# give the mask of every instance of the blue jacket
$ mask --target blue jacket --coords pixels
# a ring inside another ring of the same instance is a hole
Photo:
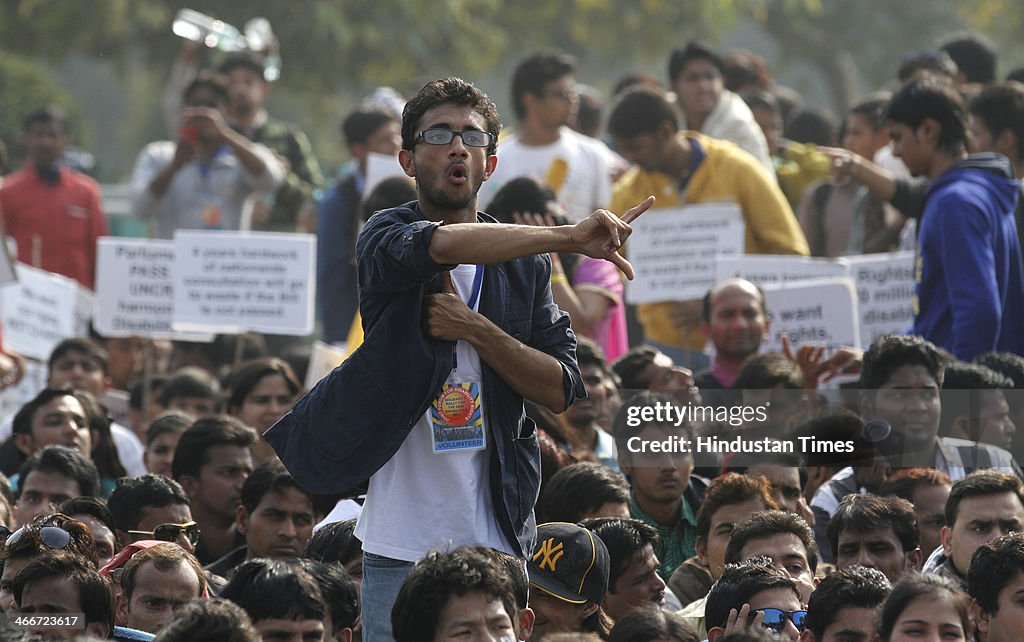
[[[424,296],[442,290],[439,273],[455,267],[434,262],[429,253],[430,240],[440,223],[424,220],[416,201],[374,215],[357,240],[357,264],[361,311],[365,334],[364,343],[342,364],[321,381],[264,435],[299,484],[312,493],[342,493],[364,483],[396,453],[414,424],[422,418],[452,369],[453,342],[432,339],[424,334],[421,323]],[[560,361],[566,407],[586,394],[575,356],[576,341],[567,316],[553,304],[550,289],[550,259],[544,254],[486,266],[478,311],[512,337]],[[522,397],[481,361],[485,417],[494,437],[490,470],[495,518],[510,541],[518,542],[524,556],[532,551],[537,531],[533,511],[539,491],[540,473],[539,450],[534,423],[525,416]],[[481,212],[477,221],[488,223],[495,220]],[[423,470],[424,483],[429,483],[430,470]]]
[[[1021,188],[1006,157],[995,154],[977,154],[957,163],[930,186],[919,230],[919,247],[915,270],[917,284],[913,332],[950,351],[959,359],[968,361],[989,350],[1024,354],[1024,267],[1013,215]]]

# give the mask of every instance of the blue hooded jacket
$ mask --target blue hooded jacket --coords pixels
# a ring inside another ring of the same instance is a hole
[[[1024,266],[1013,213],[1021,190],[1008,159],[998,154],[985,153],[971,156],[955,164],[930,186],[919,228],[918,253],[915,264],[916,290],[913,332],[950,351],[959,359],[967,361],[990,350],[1024,355]]]

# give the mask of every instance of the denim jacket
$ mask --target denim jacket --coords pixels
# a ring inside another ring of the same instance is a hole
[[[435,263],[429,253],[430,239],[441,223],[424,220],[416,201],[378,213],[367,223],[357,242],[357,264],[361,312],[365,334],[364,344],[309,392],[264,435],[299,484],[311,493],[342,493],[364,483],[394,455],[439,392],[452,367],[453,342],[428,338],[421,326],[424,296],[441,291],[440,273],[455,266]],[[567,316],[554,305],[550,289],[550,258],[541,254],[486,266],[478,311],[508,335],[560,361],[566,407],[586,394],[575,356],[576,341]],[[490,471],[495,517],[510,541],[518,542],[524,556],[532,551],[537,530],[533,510],[539,492],[540,476],[539,450],[533,422],[524,416],[523,398],[481,360],[485,417],[493,436]],[[494,219],[480,212],[477,222],[492,223]],[[424,469],[423,482],[430,484],[430,470]]]

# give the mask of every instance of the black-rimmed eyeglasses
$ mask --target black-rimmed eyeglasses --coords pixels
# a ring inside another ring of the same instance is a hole
[[[422,131],[417,138],[425,142],[430,145],[445,145],[450,144],[454,139],[458,135],[466,146],[482,148],[487,147],[493,142],[493,136],[491,133],[477,130],[469,130],[459,131],[443,128],[435,128]]]

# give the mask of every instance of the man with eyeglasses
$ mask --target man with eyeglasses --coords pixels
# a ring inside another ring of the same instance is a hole
[[[728,634],[737,633],[759,626],[770,629],[773,633],[796,642],[804,629],[807,612],[804,608],[794,580],[763,558],[755,558],[739,564],[728,564],[708,595],[706,607],[708,642],[716,642]]]
[[[106,503],[115,522],[119,539],[126,544],[141,540],[160,540],[178,543],[184,550],[193,553],[199,540],[200,528],[192,518],[189,500],[178,483],[161,475],[148,474],[137,477],[121,479]]]
[[[476,194],[498,162],[495,150],[500,123],[495,104],[478,89],[456,77],[429,82],[404,108],[400,161],[406,174],[416,180],[419,201],[375,214],[361,233],[357,245],[360,306],[367,338],[358,351],[305,396],[265,435],[300,486],[313,493],[344,493],[370,480],[356,532],[364,547],[363,606],[364,639],[370,642],[391,638],[388,616],[402,581],[415,562],[433,548],[481,544],[524,558],[533,550],[536,534],[533,508],[539,488],[539,454],[533,422],[524,417],[524,398],[560,413],[585,394],[568,317],[552,304],[548,251],[573,251],[612,261],[632,278],[632,268],[616,251],[632,231],[628,224],[654,203],[652,197],[619,217],[600,209],[574,226],[538,227],[498,224],[476,209]]]
[[[521,62],[514,71],[511,90],[517,119],[517,130],[503,139],[499,148],[500,162],[491,179],[480,191],[480,204],[485,208],[501,187],[510,180],[523,176],[534,178],[550,186],[572,222],[580,220],[596,209],[607,207],[611,197],[611,152],[602,142],[579,134],[567,126],[578,105],[579,100],[575,78],[576,62],[570,55],[554,52],[541,52],[530,56]]]
[[[3,571],[0,577],[0,609],[5,613],[12,613],[16,608],[13,590],[14,581],[19,572],[44,553],[54,550],[65,550],[91,561],[95,567],[96,561],[92,538],[88,528],[85,524],[60,513],[43,517],[39,517],[5,537],[2,554],[3,564]]]

